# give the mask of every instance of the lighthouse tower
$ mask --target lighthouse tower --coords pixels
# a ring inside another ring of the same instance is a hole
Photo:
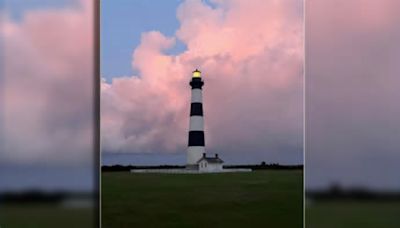
[[[188,139],[187,162],[187,168],[197,168],[197,162],[203,157],[203,153],[205,153],[204,124],[203,114],[202,99],[202,87],[204,83],[201,78],[201,73],[197,68],[193,73],[192,79],[189,83],[191,87],[191,103],[190,114],[189,135]]]

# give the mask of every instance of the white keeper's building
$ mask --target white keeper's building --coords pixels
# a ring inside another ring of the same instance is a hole
[[[202,158],[197,162],[198,166],[200,172],[219,172],[223,170],[223,160],[221,160],[218,156],[218,154],[215,154],[215,157],[206,157],[206,154],[204,153]]]

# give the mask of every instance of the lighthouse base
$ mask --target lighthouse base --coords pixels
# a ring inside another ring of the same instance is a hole
[[[198,166],[197,162],[200,160],[205,152],[205,147],[203,146],[189,146],[187,150],[187,166],[191,166],[193,165]]]

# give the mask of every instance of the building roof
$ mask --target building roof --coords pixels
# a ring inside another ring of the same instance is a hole
[[[208,162],[209,163],[223,163],[223,160],[217,157],[203,157],[196,163],[199,163],[204,160]]]

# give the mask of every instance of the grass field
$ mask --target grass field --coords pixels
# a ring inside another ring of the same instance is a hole
[[[384,202],[374,201],[370,202],[348,201],[335,201],[327,202],[321,201],[323,202],[315,202],[307,203],[306,212],[306,228],[335,228],[339,227],[344,228],[352,228],[356,227],[371,228],[379,227],[390,228],[396,228],[400,227],[400,202]]]
[[[302,171],[274,170],[256,171],[248,173],[200,174],[134,174],[126,172],[107,172],[102,174],[102,223],[104,228],[117,227],[272,227],[287,228],[302,227],[303,219],[303,192]]]
[[[0,228],[21,228],[25,227],[34,228],[69,228],[74,227],[79,228],[94,227],[95,221],[98,217],[94,214],[95,210],[88,208],[65,208],[52,204],[41,203],[43,204],[6,205],[1,205],[0,210]]]

